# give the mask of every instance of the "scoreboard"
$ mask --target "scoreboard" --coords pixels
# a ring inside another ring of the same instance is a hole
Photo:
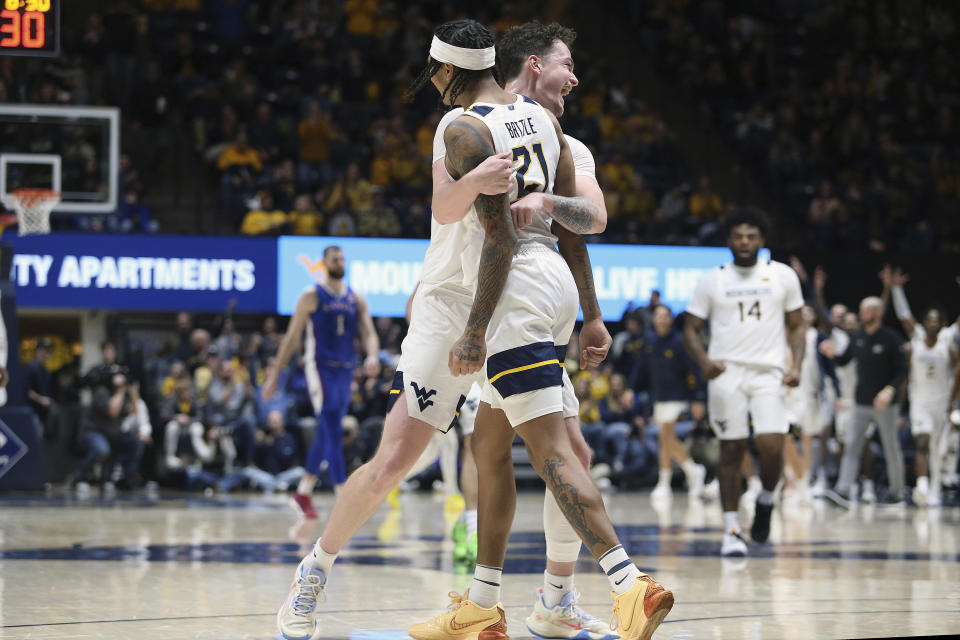
[[[60,10],[61,0],[0,0],[0,55],[45,56],[50,57],[59,55],[60,43]]]

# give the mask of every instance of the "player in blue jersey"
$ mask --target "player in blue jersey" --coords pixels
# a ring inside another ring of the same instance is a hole
[[[366,356],[363,364],[364,374],[372,376],[379,374],[379,341],[364,296],[351,290],[344,280],[345,270],[344,253],[340,247],[330,246],[324,250],[323,259],[326,275],[300,296],[296,309],[278,351],[277,364],[264,383],[262,395],[268,401],[276,391],[279,373],[287,367],[296,345],[305,330],[306,336],[304,343],[305,369],[311,400],[318,422],[316,435],[305,462],[306,472],[293,497],[293,505],[304,518],[317,518],[310,499],[324,460],[335,491],[346,481],[346,471],[343,453],[341,421],[349,406],[351,384],[357,362],[355,339],[358,333]]]

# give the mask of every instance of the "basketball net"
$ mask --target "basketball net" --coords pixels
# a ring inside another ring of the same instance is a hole
[[[53,208],[60,202],[61,194],[56,191],[45,189],[18,189],[2,196],[2,202],[6,208],[16,212],[16,218],[12,220],[5,218],[0,222],[4,228],[13,224],[18,224],[18,235],[39,234],[50,234],[49,218]]]

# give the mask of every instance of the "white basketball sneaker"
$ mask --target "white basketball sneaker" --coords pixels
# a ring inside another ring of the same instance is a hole
[[[746,557],[748,548],[745,540],[742,531],[737,529],[732,529],[725,533],[722,542],[721,555],[724,557]]]
[[[691,474],[686,477],[688,488],[688,493],[691,498],[698,498],[702,496],[704,491],[704,483],[706,475],[706,470],[704,466],[697,463],[693,468]]]
[[[319,634],[320,628],[316,609],[318,603],[326,600],[325,591],[326,575],[322,570],[313,566],[308,562],[309,556],[302,560],[296,571],[293,583],[286,599],[278,613],[277,622],[279,631],[283,640],[311,640]]]
[[[652,491],[651,494],[651,499],[655,501],[664,501],[672,499],[672,489],[670,484],[662,483],[658,483]]]
[[[577,604],[580,594],[573,591],[566,593],[560,603],[553,607],[546,607],[543,598],[543,588],[538,588],[536,601],[533,611],[526,620],[526,626],[534,637],[544,639],[609,640],[615,640],[620,637],[610,629],[609,623],[600,620],[583,611]]]
[[[872,480],[864,480],[862,484],[861,501],[867,504],[873,504],[877,502],[877,496],[875,492],[874,484]]]

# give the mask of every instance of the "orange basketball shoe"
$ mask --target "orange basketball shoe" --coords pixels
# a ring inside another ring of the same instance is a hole
[[[469,590],[462,595],[450,591],[451,604],[449,610],[436,616],[427,622],[415,625],[408,630],[408,634],[415,640],[509,640],[503,608],[499,603],[490,609],[480,607],[468,599]]]
[[[648,640],[670,611],[674,603],[674,595],[647,575],[639,575],[632,588],[621,596],[611,592],[614,601],[612,629],[616,630],[623,640]]]

